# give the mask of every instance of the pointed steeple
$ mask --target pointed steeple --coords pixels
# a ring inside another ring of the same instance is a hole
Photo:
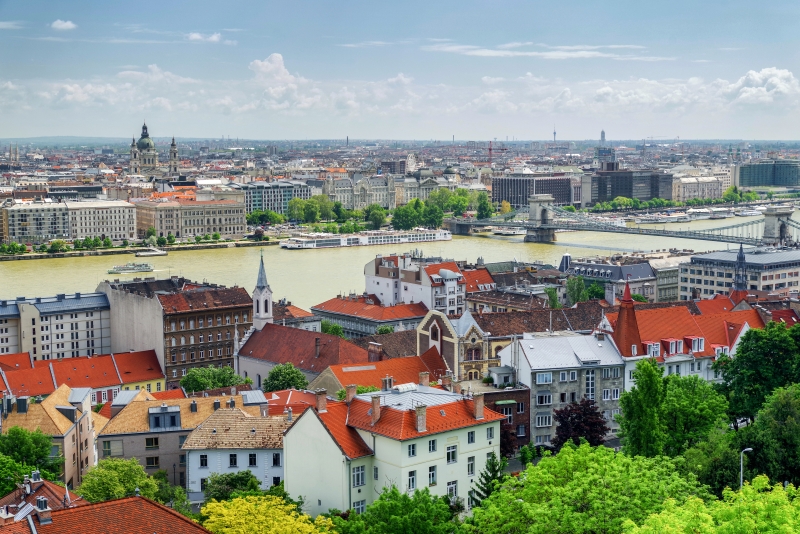
[[[262,330],[265,325],[269,323],[273,323],[272,295],[272,291],[268,284],[264,264],[262,250],[259,271],[256,286],[253,292],[253,325],[256,330]]]
[[[747,285],[746,260],[742,244],[740,244],[740,248],[736,260],[732,290],[730,291],[729,296],[734,305],[736,305],[747,298]]]
[[[269,286],[267,280],[263,258],[263,251],[261,251],[260,266],[257,280],[256,289],[269,289]]]
[[[641,355],[642,346],[634,306],[634,302],[632,298],[629,284],[626,280],[623,296],[620,302],[619,312],[612,336],[617,347],[621,355],[629,357]]]
[[[176,144],[174,136],[173,135],[171,146],[174,147],[176,146]]]

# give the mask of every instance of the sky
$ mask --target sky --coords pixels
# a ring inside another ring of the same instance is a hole
[[[0,138],[47,136],[137,137],[144,119],[155,137],[278,139],[386,139],[431,140],[552,139],[554,126],[559,140],[597,139],[603,128],[608,139],[800,139],[800,32],[796,31],[800,2],[686,1],[659,2],[607,1],[406,0],[402,2],[294,0],[117,2],[87,1],[0,0]]]

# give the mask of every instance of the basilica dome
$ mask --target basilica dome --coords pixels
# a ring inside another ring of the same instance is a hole
[[[137,148],[141,151],[150,150],[154,150],[155,146],[153,140],[149,136],[146,124],[143,124],[141,137],[136,144]]]

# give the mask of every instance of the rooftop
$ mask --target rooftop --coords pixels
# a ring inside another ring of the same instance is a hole
[[[283,433],[293,423],[284,416],[253,416],[236,407],[232,409],[220,409],[212,414],[187,437],[182,448],[186,450],[221,449],[283,449]]]
[[[311,308],[315,312],[319,311],[374,321],[383,322],[421,318],[425,316],[428,310],[424,303],[399,304],[392,306],[383,306],[376,300],[362,296],[353,298],[340,296],[316,305]]]
[[[764,247],[762,248],[752,248],[744,250],[746,264],[760,267],[780,263],[791,263],[800,262],[800,249],[780,249]],[[692,264],[698,261],[712,261],[735,264],[738,250],[730,249],[732,250],[718,251],[703,254],[695,255],[691,257]]]

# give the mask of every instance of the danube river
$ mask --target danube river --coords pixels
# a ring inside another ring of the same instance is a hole
[[[268,279],[276,300],[284,298],[305,309],[342,293],[364,291],[363,267],[376,254],[402,253],[408,251],[393,245],[310,250],[286,250],[276,246],[184,251],[170,251],[169,256],[140,259],[154,265],[155,271],[147,276],[165,277],[180,275],[194,280],[229,285],[243,286],[250,292],[256,281],[259,257],[263,249]],[[676,248],[703,251],[723,249],[735,246],[722,243],[659,237],[641,237],[624,234],[585,232],[563,232],[557,234],[557,244],[523,243],[523,236],[505,237],[486,235],[471,237],[455,236],[452,241],[419,244],[419,249],[426,255],[475,262],[480,255],[487,262],[512,260],[539,261],[556,265],[566,251],[574,257],[603,256],[616,252],[649,251],[659,249]],[[100,281],[111,278],[130,279],[133,275],[108,275],[106,271],[114,265],[136,260],[133,255],[108,256],[0,262],[0,299],[12,299],[18,296],[52,296],[58,293],[93,292]],[[730,225],[752,219],[737,217],[715,221],[708,220],[664,225],[667,229],[700,229]]]

